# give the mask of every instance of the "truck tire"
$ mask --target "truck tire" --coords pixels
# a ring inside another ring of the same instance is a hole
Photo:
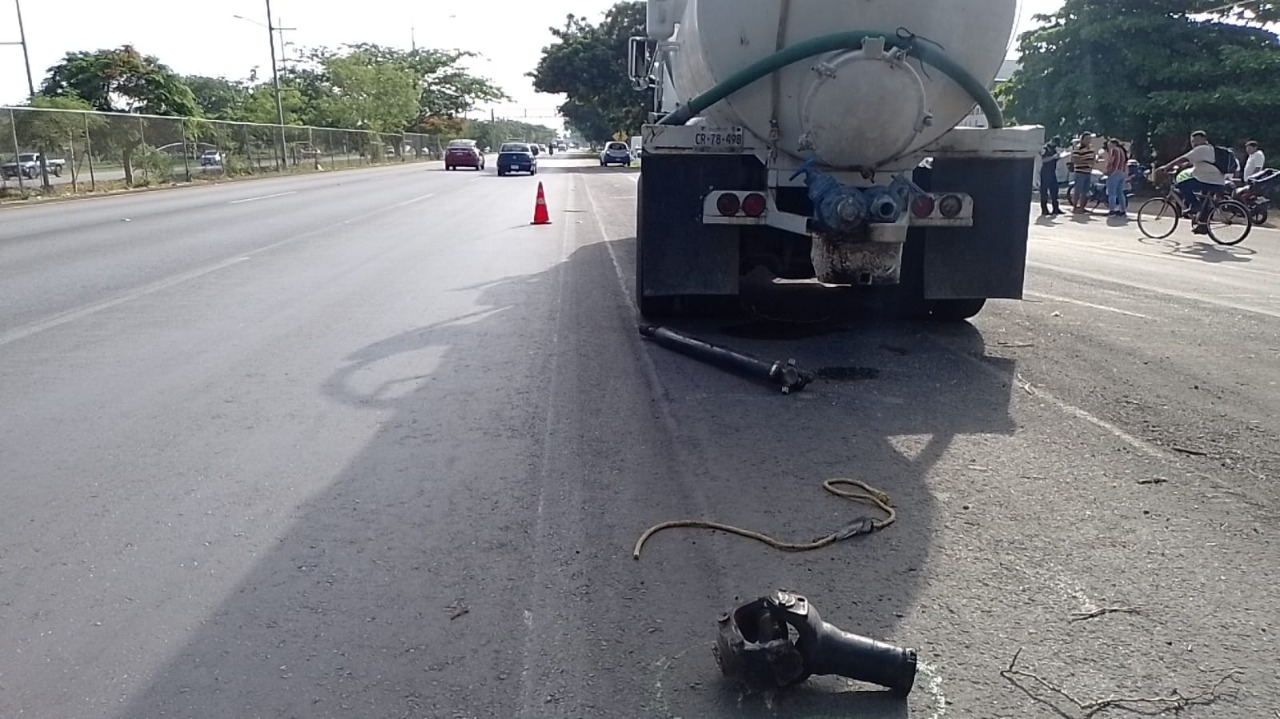
[[[985,305],[987,299],[981,298],[935,300],[929,301],[929,318],[936,321],[945,322],[960,322],[969,320],[979,314]]]
[[[62,166],[57,165],[52,168],[52,174],[56,177],[62,177]]]

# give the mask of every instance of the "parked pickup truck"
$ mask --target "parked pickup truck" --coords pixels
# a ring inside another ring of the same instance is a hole
[[[18,155],[17,162],[10,162],[0,166],[0,171],[5,179],[17,178],[20,171],[23,177],[34,179],[41,175],[41,153],[23,153]],[[50,175],[61,177],[63,171],[65,160],[44,158]]]

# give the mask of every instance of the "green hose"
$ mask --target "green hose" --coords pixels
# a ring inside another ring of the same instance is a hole
[[[987,88],[962,66],[952,59],[937,45],[907,33],[892,36],[879,31],[849,31],[822,36],[800,42],[752,64],[719,83],[660,120],[659,125],[684,125],[709,107],[752,83],[789,65],[823,53],[859,49],[866,38],[883,37],[886,48],[901,49],[936,68],[956,82],[974,98],[985,115],[991,128],[1003,128],[1003,117],[999,106]]]

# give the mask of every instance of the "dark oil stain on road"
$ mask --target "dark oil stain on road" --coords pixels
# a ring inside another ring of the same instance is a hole
[[[817,376],[823,379],[838,382],[848,382],[878,379],[882,371],[876,368],[852,366],[838,367],[824,367],[816,370]]]

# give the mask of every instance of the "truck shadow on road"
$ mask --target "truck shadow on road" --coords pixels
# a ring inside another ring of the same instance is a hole
[[[971,324],[945,328],[855,321],[803,339],[734,338],[713,320],[681,325],[765,355],[791,355],[813,367],[870,367],[788,397],[641,342],[614,268],[614,257],[628,268],[632,242],[590,243],[546,271],[457,289],[473,306],[351,352],[319,390],[343,412],[368,412],[379,428],[360,454],[305,506],[278,508],[294,520],[198,628],[186,636],[146,689],[132,696],[118,717],[339,716],[753,717],[780,716],[905,717],[926,715],[942,700],[929,654],[909,704],[823,678],[775,697],[772,708],[725,685],[711,653],[716,617],[735,603],[784,587],[806,594],[827,620],[847,630],[915,647],[932,642],[910,618],[947,616],[937,588],[921,602],[931,575],[930,561],[947,530],[959,528],[957,501],[936,496],[937,474],[964,464],[963,435],[1010,434],[1008,370],[985,358],[982,336]],[[826,533],[868,510],[821,492],[823,478],[858,477],[889,492],[900,517],[890,528],[815,552],[788,555],[738,537],[685,529],[658,534],[634,561],[634,540],[651,523],[687,517],[710,517],[799,542]]]

